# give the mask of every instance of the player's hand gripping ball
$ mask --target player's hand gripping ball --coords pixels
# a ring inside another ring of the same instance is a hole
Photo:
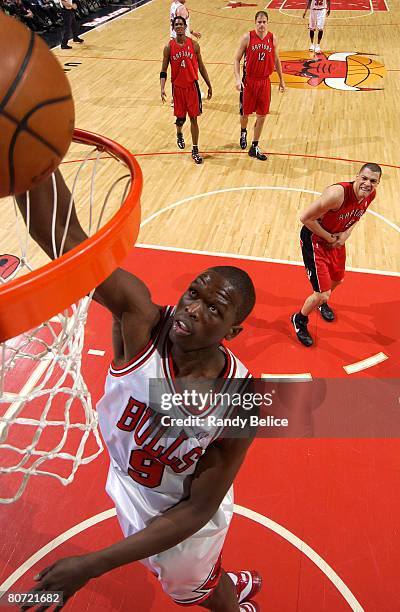
[[[0,12],[0,197],[25,192],[46,178],[58,166],[68,149],[72,139],[74,124],[74,107],[70,85],[60,64],[43,40],[15,19]]]

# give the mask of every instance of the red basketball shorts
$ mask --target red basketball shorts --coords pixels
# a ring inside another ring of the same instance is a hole
[[[244,83],[240,95],[240,114],[246,116],[255,113],[262,116],[267,115],[269,111],[271,95],[271,86],[270,79],[267,77],[266,79],[256,80],[245,78]]]
[[[332,249],[326,248],[326,241],[313,234],[308,228],[303,227],[301,231],[301,244],[303,259],[308,277],[315,292],[324,292],[330,290],[333,282],[339,282],[344,278],[345,270],[346,253],[345,246],[337,247]]]
[[[202,106],[200,89],[197,81],[194,81],[189,87],[183,88],[173,85],[172,92],[174,104],[174,116],[181,118],[186,117],[187,113],[190,118],[199,116],[202,112]]]

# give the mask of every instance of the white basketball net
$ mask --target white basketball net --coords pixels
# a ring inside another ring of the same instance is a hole
[[[96,413],[92,407],[90,394],[81,373],[81,365],[85,326],[91,295],[86,297],[38,327],[0,344],[0,502],[9,503],[18,499],[22,494],[31,476],[46,475],[57,479],[64,485],[71,483],[79,466],[93,461],[102,451],[102,443],[97,430],[98,421]],[[97,231],[112,207],[112,214],[123,203],[130,183],[130,176],[122,176],[115,180],[115,160],[112,164],[112,185],[107,193],[101,193],[100,211],[94,209],[96,180],[97,172],[101,176],[105,162],[99,150],[95,149],[87,153],[76,174],[71,190],[74,201],[79,202],[78,176],[87,185],[90,180],[89,201],[87,208],[88,216],[85,229],[90,236]],[[36,253],[30,258],[30,250],[37,248],[31,240],[28,231],[16,205],[14,205],[16,233],[20,247],[20,264],[6,281],[33,269]],[[54,188],[54,208],[57,204],[56,192]],[[28,204],[27,226],[30,213]],[[62,254],[63,242],[58,256]],[[53,246],[55,241],[53,230]]]

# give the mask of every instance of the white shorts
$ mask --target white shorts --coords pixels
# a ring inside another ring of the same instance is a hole
[[[325,22],[326,16],[326,9],[312,9],[310,12],[309,25],[310,30],[323,30]]]
[[[231,487],[218,510],[211,520],[197,532],[171,549],[141,561],[159,580],[163,589],[176,603],[184,605],[197,605],[208,597],[218,583],[220,571],[220,555],[233,513],[233,487]],[[128,475],[110,466],[107,482],[106,490],[115,503],[118,518],[123,534],[127,537],[142,530],[152,520],[167,508],[151,507],[143,493],[145,488],[136,486]],[[167,507],[173,506],[176,501],[169,503]]]

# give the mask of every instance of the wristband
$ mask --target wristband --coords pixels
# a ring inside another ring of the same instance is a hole
[[[165,78],[163,79],[167,79],[167,72],[163,71],[161,71],[160,74],[160,79]]]

